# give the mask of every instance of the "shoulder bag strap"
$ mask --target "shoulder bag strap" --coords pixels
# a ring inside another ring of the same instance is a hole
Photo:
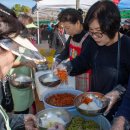
[[[5,124],[7,130],[11,130],[10,126],[9,125],[9,118],[5,111],[0,104],[0,112],[3,118],[4,118]]]
[[[117,56],[117,70],[116,81],[116,85],[118,82],[119,76],[120,62],[120,52],[121,44],[121,40],[119,32],[118,33],[118,43]]]

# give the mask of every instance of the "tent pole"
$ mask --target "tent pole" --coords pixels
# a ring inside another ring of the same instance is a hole
[[[37,31],[38,39],[38,44],[40,44],[40,37],[39,33],[40,35],[39,30],[39,12],[37,8],[37,23],[38,27]]]
[[[76,0],[76,9],[79,9],[80,7],[80,0]]]

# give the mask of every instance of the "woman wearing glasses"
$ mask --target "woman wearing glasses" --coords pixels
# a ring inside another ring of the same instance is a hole
[[[113,2],[109,1],[98,1],[90,8],[86,16],[84,24],[85,24],[85,28],[89,30],[90,37],[88,39],[86,43],[87,45],[82,54],[66,64],[62,65],[64,64],[59,65],[59,68],[64,66],[68,68],[65,68],[71,72],[69,74],[73,76],[84,73],[87,69],[92,69],[92,75],[91,90],[89,91],[95,91],[103,93],[109,100],[110,98],[110,103],[105,113],[106,115],[109,111],[109,114],[107,115],[109,120],[112,120],[114,114],[116,110],[120,103],[118,102],[117,101],[125,91],[125,87],[127,86],[130,72],[130,59],[129,61],[130,53],[130,38],[120,33],[119,32],[121,18],[120,17],[120,13],[117,7]],[[117,102],[115,106],[110,110],[110,109],[116,101]]]

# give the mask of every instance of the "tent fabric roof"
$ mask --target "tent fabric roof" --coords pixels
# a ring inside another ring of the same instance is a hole
[[[63,8],[65,8],[69,6],[74,7],[76,7],[76,0],[41,0],[43,1],[39,1],[38,4],[38,8],[42,7],[46,7],[51,6],[60,8],[59,7],[59,6]],[[93,4],[99,0],[80,0],[80,5],[81,7],[79,8],[88,6],[89,7]]]
[[[55,20],[57,19],[57,15],[65,8],[76,8],[76,0],[41,0],[40,2],[39,0],[34,8],[37,8],[39,13],[38,12],[39,18],[45,19],[48,19],[49,20],[53,18]],[[87,11],[90,7],[93,4],[99,0],[80,0],[80,6],[79,8],[83,9],[86,13]],[[124,10],[129,9],[130,11],[130,0],[111,0],[117,3],[115,4],[118,4],[118,6],[120,10]],[[36,17],[37,15],[37,14],[36,10],[35,10],[33,15],[31,16]],[[126,16],[126,12],[124,16],[124,11],[122,14],[123,17]],[[129,15],[128,12],[127,14]]]
[[[43,17],[43,18],[47,19],[51,17],[53,17],[55,20],[57,17],[57,16],[61,11],[62,10],[66,8],[76,8],[76,0],[42,0],[38,2],[37,3],[37,8],[39,13],[39,17]],[[82,10],[87,11],[91,5],[98,1],[99,0],[80,0],[80,7],[78,8],[84,9]],[[36,11],[34,11],[34,15],[36,16]]]

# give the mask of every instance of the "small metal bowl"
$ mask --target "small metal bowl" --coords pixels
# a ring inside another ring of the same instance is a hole
[[[16,75],[12,80],[11,78],[10,82],[12,86],[20,89],[30,87],[32,86],[32,78],[28,76],[22,75]]]
[[[47,73],[39,77],[39,81],[40,81],[42,85],[49,87],[54,87],[60,84],[61,82],[59,78],[51,72]]]
[[[74,100],[74,104],[78,112],[79,111],[81,114],[89,116],[96,116],[102,114],[105,109],[107,106],[109,102],[109,100],[108,99],[104,97],[104,94],[96,92],[85,92],[85,93],[78,95]],[[100,100],[100,102],[102,106],[100,109],[96,110],[87,110],[79,108],[79,107],[82,103],[82,102],[85,97],[87,97],[93,100],[93,99],[97,99],[99,102]]]
[[[66,110],[62,108],[49,108],[51,109],[46,109],[41,111],[36,114],[37,124],[37,128],[38,126],[39,130],[45,130],[49,129],[47,128],[52,126],[50,125],[54,125],[56,123],[60,123],[62,122],[57,122],[59,121],[54,118],[60,119],[65,123],[62,125],[67,126],[69,124],[72,118],[71,114]],[[50,126],[48,126],[46,123],[47,122],[48,122]],[[46,124],[47,126],[42,126]],[[54,121],[51,120],[54,119]]]

